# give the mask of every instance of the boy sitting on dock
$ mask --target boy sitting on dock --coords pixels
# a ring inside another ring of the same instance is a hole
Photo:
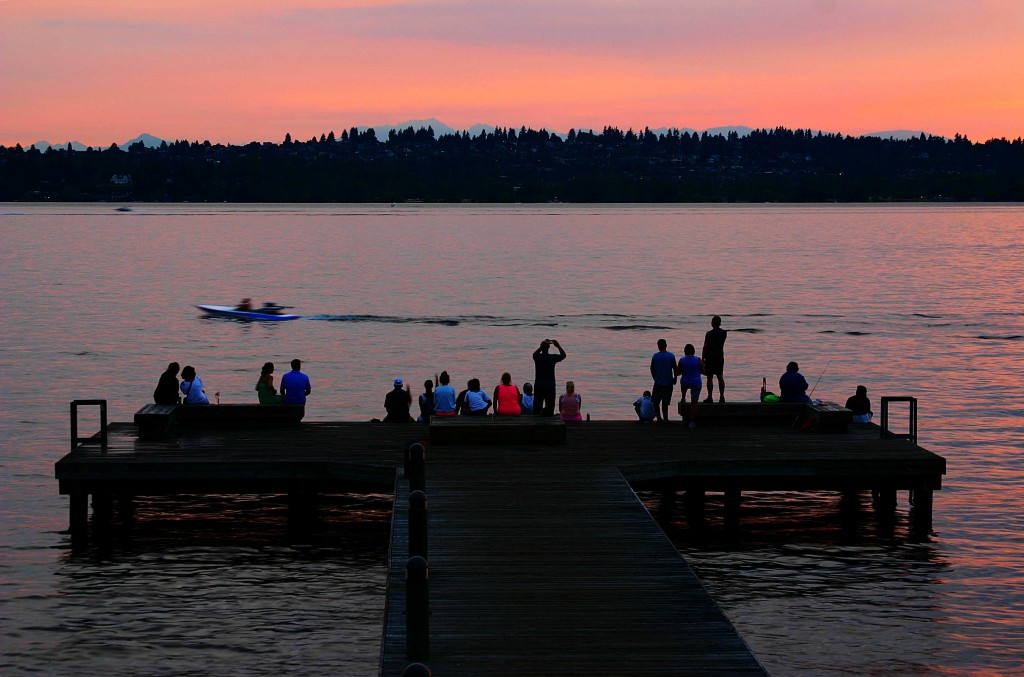
[[[638,417],[638,423],[642,424],[646,422],[653,423],[655,418],[655,408],[650,390],[643,392],[642,397],[634,402],[633,405]]]

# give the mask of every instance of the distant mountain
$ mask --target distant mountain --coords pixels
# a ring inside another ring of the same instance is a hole
[[[123,144],[118,145],[120,148],[125,149],[137,142],[142,142],[145,147],[150,148],[158,147],[165,142],[161,139],[147,133],[143,133],[138,136],[128,140]]]
[[[165,141],[147,133],[144,133],[117,145],[119,149],[125,150],[133,144],[141,141],[145,147],[150,148],[158,147]],[[68,143],[52,144],[47,141],[39,141],[31,145],[42,152],[44,152],[52,147],[56,150],[62,150],[67,148]],[[71,141],[70,143],[72,150],[79,151],[87,150],[88,146],[77,141]],[[101,148],[105,149],[111,146],[108,145],[104,146],[94,146],[94,148]]]
[[[44,152],[51,147],[55,147],[57,149],[65,149],[68,145],[68,143],[58,144],[52,144],[47,141],[39,141],[29,146],[35,148],[42,152]],[[77,141],[73,141],[69,143],[74,151],[84,151],[89,147]]]
[[[905,130],[895,130],[891,131],[885,131],[868,133],[861,135],[865,137],[875,137],[885,139],[906,140],[914,138],[918,138],[923,134],[929,136],[926,132]]]

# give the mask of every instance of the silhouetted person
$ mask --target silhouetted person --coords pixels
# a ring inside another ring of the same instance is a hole
[[[557,384],[555,376],[555,365],[566,358],[566,353],[557,340],[551,339],[544,339],[533,353],[533,360],[535,364],[534,395],[534,415],[553,416],[556,402],[556,392]],[[550,355],[549,349],[552,344],[559,350],[559,355]]]
[[[290,405],[305,405],[307,396],[311,393],[311,385],[308,376],[301,372],[301,360],[294,358],[291,362],[291,371],[287,373],[281,378],[280,391],[284,397],[283,404]]]
[[[410,409],[412,400],[411,393],[408,386],[403,386],[403,380],[400,378],[396,378],[393,383],[393,389],[385,395],[384,407],[387,412],[384,422],[397,422],[404,423],[411,421]]]
[[[680,401],[679,405],[680,413],[687,422],[689,428],[696,428],[696,420],[700,393],[702,386],[701,373],[704,369],[702,358],[695,356],[695,347],[691,344],[686,344],[684,348],[684,356],[679,360],[678,367],[680,386]],[[690,405],[687,416],[685,405],[688,392],[690,396]]]
[[[725,387],[723,375],[724,369],[724,347],[727,337],[727,331],[721,328],[721,317],[716,315],[711,319],[712,329],[706,333],[701,356],[707,378],[707,389],[708,395],[705,402],[713,402],[713,379],[717,377],[719,388],[719,402],[725,402],[724,391]]]
[[[420,412],[419,420],[424,423],[429,424],[431,416],[434,414],[434,402],[433,381],[429,379],[424,381],[424,393],[419,396],[418,401]]]
[[[856,394],[848,399],[845,406],[853,412],[852,422],[857,423],[867,423],[871,421],[873,414],[868,396],[866,387],[862,385],[858,385],[856,389]]]
[[[660,422],[669,420],[668,411],[676,381],[676,359],[673,353],[667,351],[667,343],[665,339],[659,339],[657,343],[658,351],[652,357],[650,365],[650,371],[654,381],[652,391],[652,400],[654,404],[656,419]]]
[[[177,377],[180,367],[177,362],[171,362],[161,375],[153,394],[154,402],[160,405],[172,405],[178,403],[178,382]]]
[[[804,377],[799,372],[799,364],[794,361],[787,364],[786,372],[779,378],[780,394],[780,402],[792,402],[803,403],[808,402],[811,400],[806,393],[808,388],[808,384]]]

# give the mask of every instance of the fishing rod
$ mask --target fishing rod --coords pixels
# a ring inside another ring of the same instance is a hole
[[[808,396],[812,395],[818,384],[831,363],[831,358],[826,364],[822,371],[811,390]]]

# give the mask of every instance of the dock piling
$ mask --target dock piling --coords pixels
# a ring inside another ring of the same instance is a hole
[[[408,510],[408,557],[418,556],[427,559],[428,555],[427,546],[428,541],[427,526],[428,503],[426,494],[420,490],[410,492]]]
[[[429,658],[429,597],[428,593],[429,571],[427,560],[419,556],[413,556],[407,561],[406,568],[406,657],[411,660],[423,660]]]
[[[411,492],[416,490],[425,491],[425,449],[423,445],[419,443],[415,443],[408,447],[409,458],[408,467],[408,471],[409,487]]]

